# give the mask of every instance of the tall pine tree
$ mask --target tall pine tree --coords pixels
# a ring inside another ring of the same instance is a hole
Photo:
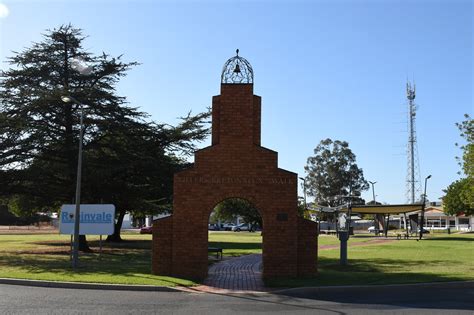
[[[84,105],[84,154],[82,203],[116,203],[118,218],[115,239],[120,239],[120,227],[125,211],[158,211],[163,204],[170,203],[173,170],[179,169],[183,163],[182,156],[193,150],[195,141],[203,140],[209,134],[206,122],[209,112],[193,116],[188,114],[177,127],[150,122],[147,115],[127,105],[126,98],[116,94],[115,85],[137,62],[122,62],[121,56],[112,57],[104,53],[97,56],[83,50],[82,45],[85,38],[80,30],[70,25],[64,25],[56,29],[47,31],[43,40],[8,59],[10,68],[1,73],[0,86],[0,183],[4,184],[0,192],[0,198],[7,200],[10,208],[18,214],[26,214],[47,209],[58,209],[61,204],[74,202],[79,132],[80,107],[73,102],[63,103],[61,96],[70,95]],[[81,242],[81,249],[88,249],[84,236]],[[87,71],[82,71],[79,61],[88,65]]]

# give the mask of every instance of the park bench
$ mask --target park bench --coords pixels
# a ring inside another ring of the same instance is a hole
[[[208,247],[208,252],[215,253],[216,253],[216,258],[219,259],[219,255],[220,253],[220,258],[222,261],[222,248],[212,247]]]
[[[337,234],[337,231],[335,230],[320,230],[320,234],[335,235]]]

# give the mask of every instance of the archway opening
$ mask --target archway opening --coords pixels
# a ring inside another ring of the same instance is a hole
[[[257,207],[246,199],[240,198],[227,198],[214,206],[209,215],[208,230],[208,242],[209,260],[219,260],[225,257],[233,257],[251,254],[261,254],[263,246],[263,219]]]

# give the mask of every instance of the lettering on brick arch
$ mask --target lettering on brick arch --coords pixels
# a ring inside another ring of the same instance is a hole
[[[248,184],[255,185],[253,184],[262,185],[292,185],[295,183],[293,179],[288,177],[232,177],[206,176],[182,176],[175,179],[178,183],[201,184],[209,184],[213,185],[228,184]]]

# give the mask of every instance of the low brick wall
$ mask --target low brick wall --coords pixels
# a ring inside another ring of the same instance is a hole
[[[298,276],[311,276],[317,274],[317,263],[318,247],[317,232],[318,230],[316,222],[312,221],[299,217],[298,218],[298,247],[297,251],[298,259]]]
[[[152,231],[153,235],[152,248],[152,273],[156,275],[172,275],[172,251],[173,241],[172,243],[173,235],[173,216],[168,217],[162,218],[154,221]]]

